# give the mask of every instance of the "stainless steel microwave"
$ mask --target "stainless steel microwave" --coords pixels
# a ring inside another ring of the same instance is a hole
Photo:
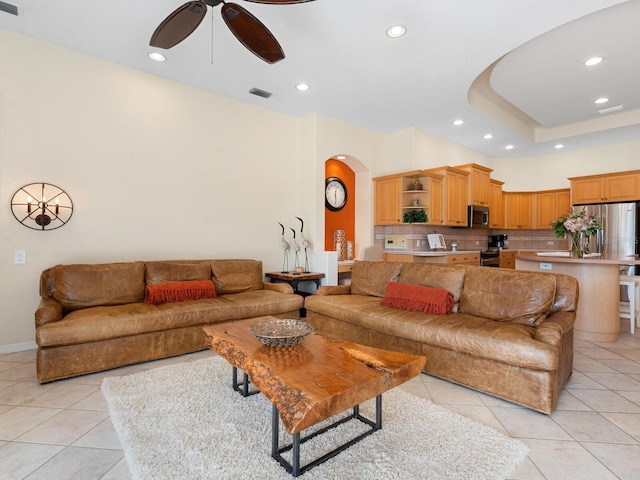
[[[467,227],[472,228],[489,228],[489,208],[484,206],[468,205],[468,222]]]

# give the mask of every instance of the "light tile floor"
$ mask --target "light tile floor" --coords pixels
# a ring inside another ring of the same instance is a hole
[[[551,415],[547,416],[433,377],[422,375],[400,387],[417,395],[526,443],[531,448],[528,456],[511,478],[526,480],[533,479],[574,480],[639,479],[640,472],[640,334],[631,335],[627,328],[615,343],[593,343],[576,340],[574,373],[561,397],[559,408]],[[41,385],[35,379],[35,351],[0,355],[0,479],[64,479],[130,479],[123,453],[111,423],[105,401],[99,390],[103,377],[137,372],[176,362],[190,361],[212,355],[206,351]]]

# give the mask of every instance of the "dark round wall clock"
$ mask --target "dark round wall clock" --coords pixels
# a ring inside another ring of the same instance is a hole
[[[347,199],[347,190],[343,181],[337,177],[330,177],[326,179],[325,188],[325,207],[332,211],[339,211],[346,205]]]

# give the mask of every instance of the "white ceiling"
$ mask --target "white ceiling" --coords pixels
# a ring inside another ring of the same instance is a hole
[[[97,3],[84,0],[4,0],[19,7],[18,17],[0,11],[0,27],[266,108],[302,117],[315,112],[386,134],[414,126],[493,157],[517,157],[555,153],[553,146],[562,142],[567,150],[640,138],[640,0],[515,0],[318,0],[296,5],[267,5],[235,0],[269,27],[285,51],[286,58],[273,66],[263,62],[243,47],[228,30],[217,7],[211,8],[205,20],[187,40],[165,52],[168,61],[158,64],[148,59],[149,39],[155,28],[183,0],[105,0]],[[498,60],[489,81],[494,91],[515,106],[514,122],[485,110],[481,112],[468,103],[469,88],[477,77]],[[385,29],[396,22],[407,26],[407,34],[398,40],[385,37]],[[606,60],[596,67],[586,68],[581,62],[597,54]],[[624,111],[601,116],[596,110],[624,103]],[[274,93],[268,100],[248,93],[253,86]],[[531,128],[530,133],[513,127],[516,117]],[[293,87],[301,81],[312,85],[308,92],[299,92]],[[607,105],[594,105],[593,100],[604,95],[611,100]],[[466,122],[455,128],[452,121],[461,117]],[[495,135],[490,141],[482,138],[486,132]],[[516,146],[510,151],[503,150],[506,143]]]

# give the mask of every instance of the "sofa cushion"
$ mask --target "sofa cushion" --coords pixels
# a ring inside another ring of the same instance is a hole
[[[461,296],[460,311],[465,313],[498,321],[509,321],[525,325],[536,326],[540,324],[549,313],[554,301],[556,288],[556,278],[551,275],[543,275],[533,272],[526,272],[503,269],[491,269],[484,267],[475,267],[467,269],[464,288]]]
[[[354,261],[351,277],[351,294],[358,295],[369,295],[379,297],[384,297],[388,282],[397,282],[400,274],[403,264],[398,262],[378,262]]]
[[[145,263],[146,275],[146,285],[152,285],[175,282],[204,280],[211,280],[212,276],[210,261],[205,260],[183,260],[179,261],[149,261]]]
[[[62,306],[65,311],[71,311],[79,309],[104,305],[109,306],[143,302],[145,292],[145,271],[144,262],[75,265],[57,265],[54,270],[55,288],[54,297]]]
[[[254,260],[230,260],[225,259],[221,260],[213,260],[210,262],[213,273],[213,281],[216,287],[216,291],[219,295],[235,293],[254,290],[259,290],[263,289],[262,276],[262,262]]]
[[[179,302],[189,300],[197,300],[205,298],[216,298],[215,286],[211,280],[196,280],[193,281],[166,283],[154,285],[148,285],[146,290],[145,303],[152,304],[157,304],[175,302]]]
[[[405,310],[420,311],[427,313],[445,314],[450,313],[454,302],[453,296],[448,290],[444,289],[416,285],[397,282],[388,282],[386,293],[381,303],[382,305]]]
[[[403,266],[400,276],[399,282],[445,289],[449,291],[453,296],[455,303],[458,303],[463,289],[466,271],[468,267],[463,265],[445,265],[422,263],[408,263]]]

